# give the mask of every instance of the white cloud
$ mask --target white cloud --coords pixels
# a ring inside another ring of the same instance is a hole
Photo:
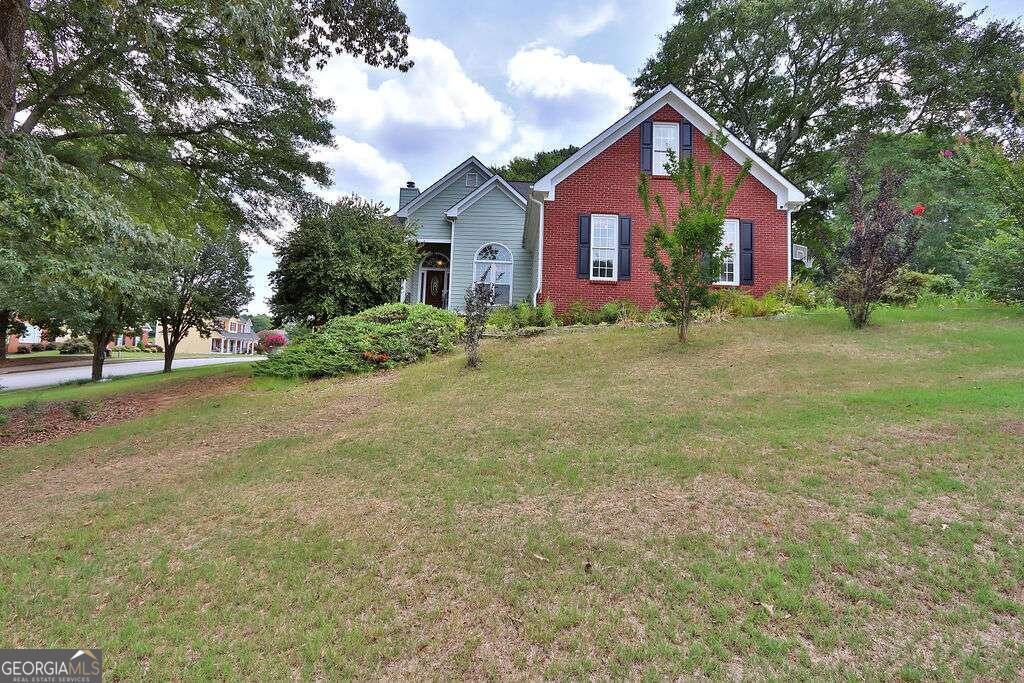
[[[335,124],[341,128],[388,135],[391,140],[406,140],[418,129],[444,129],[472,132],[465,139],[470,142],[473,152],[486,153],[503,144],[513,134],[513,117],[510,111],[481,85],[467,75],[453,51],[440,41],[414,37],[409,38],[410,54],[416,66],[407,73],[387,72],[388,76],[375,85],[370,80],[381,73],[346,57],[335,58],[316,78],[318,94],[334,99],[336,105]]]
[[[319,193],[330,200],[354,192],[368,198],[384,202],[390,206],[396,205],[398,189],[402,183],[411,178],[409,171],[402,163],[385,158],[378,149],[369,144],[357,141],[343,135],[336,135],[334,148],[323,148],[314,155],[318,160],[323,161],[331,167],[335,190],[322,191]]]
[[[521,48],[507,64],[508,86],[511,92],[518,95],[551,100],[565,100],[582,96],[597,96],[612,103],[615,116],[625,113],[632,104],[632,86],[628,78],[612,65],[584,61],[575,55],[568,55],[555,47]]]
[[[585,6],[584,11],[573,15],[564,14],[557,17],[554,23],[560,34],[573,38],[582,38],[597,32],[618,18],[619,14],[617,4],[612,0],[608,0],[602,4],[596,7]]]

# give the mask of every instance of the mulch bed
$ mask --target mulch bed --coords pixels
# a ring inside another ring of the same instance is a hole
[[[171,384],[154,389],[114,395],[97,399],[77,401],[57,401],[24,405],[20,407],[3,410],[6,420],[0,427],[0,448],[46,442],[67,437],[103,426],[135,419],[163,410],[188,399],[225,393],[249,380],[244,377],[206,377]]]

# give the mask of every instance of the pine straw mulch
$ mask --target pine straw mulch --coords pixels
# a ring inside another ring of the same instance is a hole
[[[7,420],[0,425],[0,448],[45,443],[95,429],[99,427],[137,419],[168,408],[191,398],[223,394],[249,381],[249,377],[229,376],[210,376],[175,383],[163,384],[158,388],[130,392],[96,399],[73,401],[31,402],[22,406],[3,410]]]

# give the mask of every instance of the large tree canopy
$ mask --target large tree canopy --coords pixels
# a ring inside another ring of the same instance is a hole
[[[374,306],[398,300],[402,280],[407,277],[415,263],[415,228],[411,223],[395,221],[384,205],[351,196],[343,198],[333,205],[319,200],[312,200],[303,211],[296,227],[283,238],[274,251],[279,265],[269,276],[275,291],[268,303],[276,320],[282,323],[308,323],[317,328],[336,316],[350,315]]]
[[[989,130],[1011,136],[1022,131],[1014,116],[1010,95],[1018,73],[1024,68],[1024,32],[1016,22],[982,22],[978,13],[963,13],[963,5],[945,0],[837,0],[833,2],[805,2],[801,0],[682,0],[676,4],[677,24],[663,35],[660,49],[647,63],[635,81],[637,98],[642,100],[669,82],[679,86],[772,164],[800,184],[820,178],[837,158],[838,145],[851,131],[886,132]]]
[[[276,224],[276,210],[290,206],[307,182],[326,182],[326,167],[308,158],[312,146],[331,143],[328,101],[314,97],[306,73],[335,53],[347,52],[377,66],[408,68],[406,19],[393,0],[268,0],[256,4],[245,0],[149,1],[59,0],[0,0],[0,108],[4,130],[35,137],[49,154],[80,169],[114,193],[121,189],[132,212],[180,224],[243,223],[255,231]]]
[[[534,182],[548,173],[580,149],[575,146],[571,145],[560,149],[538,152],[532,157],[515,157],[505,164],[491,168],[494,172],[507,180],[514,181]]]

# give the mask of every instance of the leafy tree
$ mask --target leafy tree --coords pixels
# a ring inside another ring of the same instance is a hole
[[[115,334],[140,325],[145,319],[142,309],[159,280],[175,240],[133,220],[114,199],[98,190],[85,176],[44,153],[32,140],[10,137],[3,139],[5,165],[0,177],[0,249],[4,256],[0,272],[0,292],[4,297],[3,309],[54,331],[63,327],[88,336],[94,347],[93,378],[100,379],[106,345]]]
[[[955,158],[959,166],[973,177],[975,185],[987,187],[999,202],[1000,212],[996,217],[979,217],[977,231],[987,237],[969,255],[973,260],[975,268],[972,274],[972,281],[990,297],[1002,301],[1024,303],[1024,144],[1013,147],[1000,146],[983,140],[957,146]],[[1024,93],[1024,73],[1021,79],[1021,92]]]
[[[657,278],[654,284],[655,295],[665,312],[677,324],[679,341],[686,343],[695,305],[707,302],[711,285],[719,279],[725,257],[729,255],[722,247],[723,229],[726,212],[737,190],[749,171],[750,163],[745,164],[732,182],[727,185],[722,174],[714,170],[709,159],[698,166],[691,155],[679,160],[670,152],[669,173],[680,197],[676,220],[671,223],[664,199],[659,193],[651,197],[649,175],[641,173],[638,192],[651,225],[644,237],[644,253],[651,261],[651,267]],[[725,142],[723,134],[707,136],[712,158],[720,156]],[[657,216],[653,215],[652,202],[657,209]]]
[[[908,135],[880,134],[865,143],[864,163],[865,183],[876,184],[883,168],[889,167],[907,178],[900,188],[900,199],[905,203],[922,202],[929,210],[919,218],[921,235],[909,265],[915,270],[948,274],[965,283],[973,269],[972,256],[977,247],[993,231],[988,225],[1002,213],[1002,206],[991,181],[981,177],[968,165],[958,160],[964,156],[956,139],[947,135],[916,133]],[[821,192],[835,208],[830,215],[812,235],[806,231],[802,237],[816,255],[816,265],[826,278],[833,276],[839,266],[843,250],[848,241],[852,222],[848,208],[850,182],[849,165],[839,164],[828,177]]]
[[[848,242],[844,250],[834,289],[835,299],[844,307],[853,326],[859,329],[866,325],[874,307],[895,282],[901,271],[909,262],[920,236],[922,225],[918,218],[926,208],[920,203],[909,212],[900,205],[900,190],[907,177],[888,166],[882,167],[877,191],[873,197],[867,197],[865,188],[864,145],[860,140],[854,147],[848,160],[850,185],[849,196],[849,210],[853,225]]]
[[[480,364],[480,343],[486,324],[494,303],[494,287],[486,283],[474,282],[467,287],[465,298],[465,325],[464,340],[467,358],[467,368],[477,368]]]
[[[211,233],[205,229],[199,229],[199,243],[185,243],[179,250],[167,279],[153,303],[152,314],[161,323],[164,349],[164,373],[170,372],[177,346],[192,329],[202,335],[209,335],[216,318],[234,315],[252,298],[252,289],[249,283],[251,271],[249,260],[251,249],[233,232]]]
[[[258,230],[276,225],[278,209],[291,206],[308,181],[327,182],[327,167],[308,156],[313,146],[331,144],[328,101],[314,97],[307,74],[311,68],[323,66],[331,53],[349,53],[375,66],[408,69],[406,19],[393,0],[268,0],[256,4],[242,0],[179,2],[168,0],[109,2],[93,0],[2,0],[0,16],[0,95],[0,130],[35,136],[45,150],[124,198],[134,215],[192,225],[234,224]]]
[[[275,320],[284,323],[308,323],[315,327],[321,326],[334,317],[351,314],[398,299],[401,281],[409,275],[416,261],[415,225],[394,221],[384,205],[350,196],[331,204],[318,200],[310,201],[300,216],[296,227],[285,236],[274,250],[279,264],[269,277],[275,290],[269,302]]]
[[[274,327],[274,323],[272,317],[266,314],[259,313],[249,316],[249,319],[252,325],[253,332],[258,333],[262,331],[269,330]]]
[[[515,157],[504,165],[491,168],[495,173],[510,181],[516,181],[533,182],[541,178],[578,151],[579,147],[571,145],[560,149],[539,152],[531,158],[525,157]]]
[[[659,50],[646,64],[635,81],[637,98],[642,100],[670,82],[678,85],[774,166],[808,191],[811,201],[796,217],[795,240],[813,244],[815,236],[826,238],[824,220],[835,205],[829,196],[819,194],[819,183],[837,163],[852,131],[953,133],[975,131],[1000,132],[1007,140],[1022,136],[1021,122],[1014,117],[1010,97],[1018,74],[1024,69],[1024,31],[1018,22],[982,22],[979,12],[964,12],[961,4],[944,0],[839,0],[835,2],[804,2],[800,0],[678,0],[676,7],[678,23],[663,35]]]

